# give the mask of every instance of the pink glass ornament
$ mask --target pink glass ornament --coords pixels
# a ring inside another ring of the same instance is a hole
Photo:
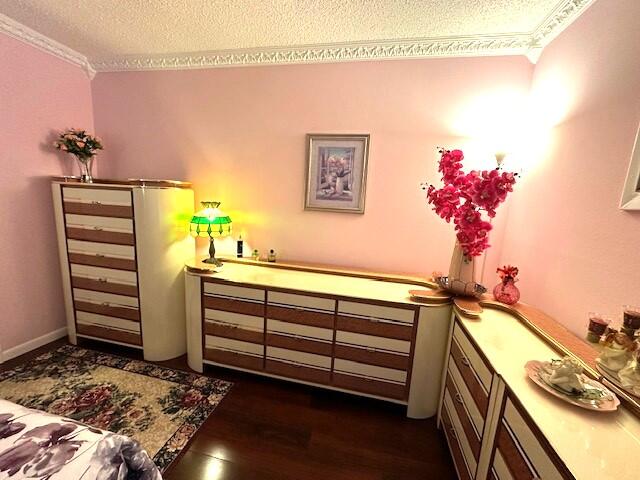
[[[510,305],[514,304],[518,302],[520,297],[520,291],[515,285],[514,280],[505,280],[507,281],[501,282],[494,287],[493,294],[495,299],[500,302]]]

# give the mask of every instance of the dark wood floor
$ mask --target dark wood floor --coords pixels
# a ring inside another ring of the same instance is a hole
[[[166,472],[165,480],[316,480],[385,480],[452,479],[456,478],[443,436],[436,428],[434,419],[416,421],[405,418],[405,408],[397,405],[256,376],[219,368],[207,367],[205,374],[234,382],[233,388],[196,435],[183,454]],[[83,341],[81,346],[138,358],[138,352],[95,342]],[[46,350],[66,343],[61,340],[0,365],[0,369],[10,368]],[[188,369],[185,356],[161,364],[178,369]]]

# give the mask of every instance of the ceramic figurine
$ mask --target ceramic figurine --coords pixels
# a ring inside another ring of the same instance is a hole
[[[571,394],[579,394],[584,392],[585,388],[582,379],[582,365],[574,358],[570,357],[566,357],[561,360],[552,362],[549,373],[548,382],[560,389]]]
[[[612,371],[617,372],[626,366],[631,359],[631,353],[637,349],[637,344],[631,340],[628,336],[623,333],[610,333],[605,338],[603,343],[604,347],[600,355],[600,362],[607,368]]]

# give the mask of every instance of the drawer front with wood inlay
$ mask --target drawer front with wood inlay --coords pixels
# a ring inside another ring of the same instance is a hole
[[[360,347],[336,343],[335,348],[335,357],[347,360],[350,360],[362,363],[406,371],[409,367],[409,356],[391,353],[371,347]]]
[[[84,215],[101,216],[119,218],[133,218],[133,208],[129,205],[119,205],[103,204],[98,201],[89,203],[85,203],[78,201],[64,201],[64,209],[65,213],[72,214]]]
[[[456,392],[460,395],[460,400],[464,402],[466,410],[479,436],[481,436],[483,432],[486,419],[486,411],[479,407],[477,402],[474,396],[471,392],[465,379],[454,361],[450,361],[447,370],[447,377],[451,377],[454,385],[456,386]],[[480,405],[483,405],[484,397],[481,397]]]
[[[213,362],[225,365],[228,365],[251,370],[263,370],[264,359],[262,355],[258,356],[233,351],[207,347],[204,351],[204,359]]]
[[[98,228],[91,228],[68,226],[66,228],[66,234],[67,238],[76,240],[115,244],[122,245],[126,245],[135,246],[135,238],[132,233],[109,230]]]
[[[452,399],[455,410],[462,426],[462,432],[465,436],[476,462],[479,460],[481,446],[482,430],[478,431],[471,419],[468,408],[468,404],[459,392],[451,374],[447,373],[446,378],[445,395]]]
[[[227,297],[242,300],[251,300],[260,302],[264,302],[265,298],[265,290],[260,289],[235,286],[219,283],[215,283],[214,281],[204,280],[204,294],[209,295],[213,295],[221,297]]]
[[[71,264],[71,272],[72,276],[81,277],[99,280],[105,279],[105,280],[124,284],[137,285],[137,276],[135,272],[99,267],[83,265]]]
[[[372,335],[375,336],[401,340],[411,341],[413,333],[413,326],[410,324],[398,322],[381,320],[375,317],[357,317],[341,313],[338,313],[336,321],[336,329],[342,331]]]
[[[113,205],[132,206],[131,189],[115,188],[92,188],[88,187],[78,188],[63,186],[62,189],[63,200],[66,202],[84,203],[98,205]]]
[[[118,232],[133,233],[133,223],[132,219],[85,215],[65,214],[65,220],[67,228],[82,228]]]
[[[332,342],[334,333],[333,329],[328,329],[294,323],[280,321],[269,318],[267,320],[267,330],[274,333],[309,338]]]
[[[504,405],[503,414],[498,427],[496,442],[497,447],[493,465],[496,472],[508,470],[508,475],[515,480],[534,479],[565,480],[573,477],[567,472],[563,473],[561,463],[546,440],[527,414],[520,409],[512,400],[508,394]]]
[[[139,309],[125,306],[117,305],[106,302],[99,303],[75,299],[74,304],[76,311],[80,311],[97,314],[126,319],[138,322],[140,321]]]
[[[378,336],[342,331],[339,327],[336,336],[336,342],[342,344],[350,346],[356,346],[395,353],[405,354],[409,354],[411,349],[411,341],[392,339],[382,336]]]
[[[138,292],[137,285],[121,283],[105,278],[90,278],[79,276],[71,276],[71,284],[73,288],[85,289],[88,290],[115,294],[133,297],[137,298]]]
[[[454,464],[460,480],[471,480],[472,476],[470,473],[465,461],[460,444],[457,437],[457,432],[454,427],[451,420],[447,405],[443,405],[442,410],[442,424],[449,448],[453,458]]]
[[[239,352],[263,357],[264,352],[264,346],[260,344],[244,341],[209,335],[205,335],[205,348],[214,348]]]
[[[331,357],[333,348],[332,342],[328,341],[321,341],[296,335],[290,335],[273,333],[268,331],[266,335],[266,344],[270,346],[275,347],[309,353],[327,356]]]
[[[76,330],[78,335],[108,340],[135,346],[142,346],[142,339],[141,335],[133,332],[109,328],[100,326],[101,325],[77,323]]]
[[[91,302],[95,303],[126,307],[135,308],[139,308],[139,302],[137,297],[126,296],[97,291],[81,289],[82,288],[74,288],[73,292],[74,298],[77,301]]]
[[[403,400],[406,396],[406,389],[404,384],[389,382],[353,374],[338,372],[336,369],[333,374],[333,385],[340,388],[391,399]]]
[[[331,369],[331,357],[329,356],[321,355],[305,352],[276,347],[267,346],[266,353],[267,358],[315,367],[326,369]]]
[[[288,362],[286,361],[273,359],[268,357],[266,360],[266,371],[272,374],[318,384],[328,384],[330,381],[331,374],[330,370],[313,367],[304,364]]]
[[[264,332],[261,330],[256,330],[241,328],[234,324],[216,321],[206,321],[204,325],[205,327],[205,334],[215,336],[263,345],[264,343]]]
[[[223,323],[236,326],[240,328],[264,332],[264,317],[260,316],[248,315],[221,310],[207,309],[205,311],[205,320]]]
[[[135,260],[135,247],[126,245],[118,245],[106,243],[92,242],[87,242],[79,240],[68,239],[67,242],[68,252],[71,253],[83,255],[101,255],[105,257],[124,259]]]
[[[76,319],[77,323],[99,325],[104,327],[118,329],[136,333],[140,333],[140,323],[136,321],[105,315],[82,311],[76,310]]]
[[[344,373],[351,373],[376,379],[395,382],[404,385],[407,379],[407,375],[405,371],[393,369],[347,360],[336,358],[334,361],[334,370]]]
[[[469,439],[465,434],[462,421],[454,404],[455,400],[451,396],[449,391],[445,388],[445,394],[443,398],[443,401],[448,413],[449,419],[462,454],[463,461],[470,476],[474,479],[478,463],[472,449]]]

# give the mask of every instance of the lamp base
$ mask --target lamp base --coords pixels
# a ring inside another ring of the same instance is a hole
[[[216,266],[217,267],[222,267],[223,263],[221,261],[214,257],[210,257],[206,259],[205,259],[202,261],[203,263],[212,264]]]

